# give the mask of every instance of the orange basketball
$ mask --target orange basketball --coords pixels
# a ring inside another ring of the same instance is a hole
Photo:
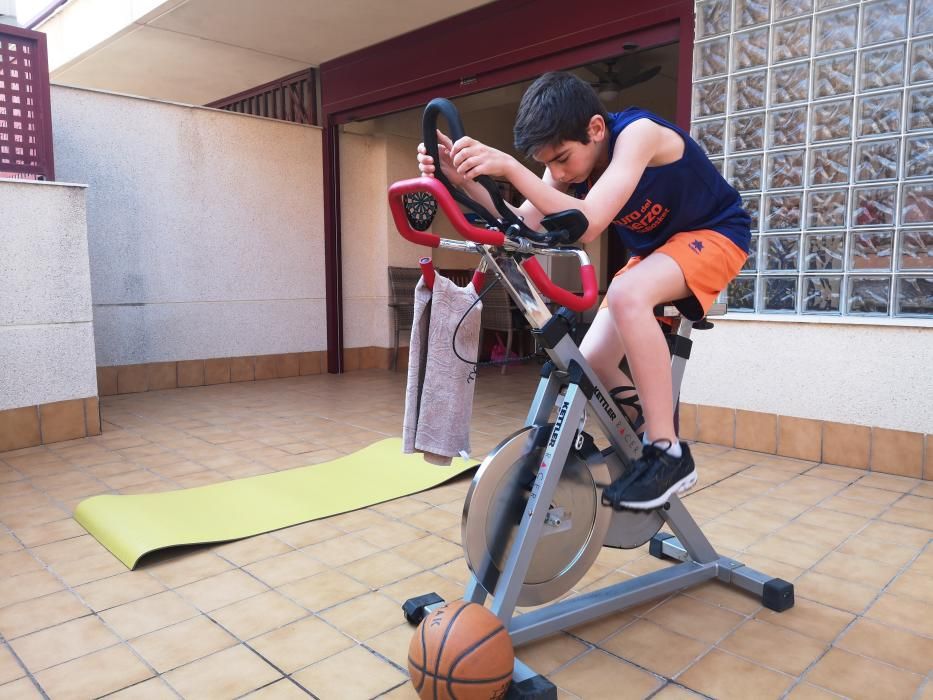
[[[422,700],[492,700],[504,698],[510,684],[514,663],[514,652],[510,636],[500,620],[483,606],[459,600],[448,603],[425,617],[415,632],[409,647],[408,663],[412,684]]]

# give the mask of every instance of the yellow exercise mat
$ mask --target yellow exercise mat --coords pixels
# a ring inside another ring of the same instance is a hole
[[[76,508],[74,517],[83,527],[131,570],[145,554],[169,547],[235,540],[380,503],[434,487],[476,466],[475,460],[455,459],[450,467],[438,466],[426,462],[421,454],[402,454],[402,439],[390,438],[371,445],[353,454],[325,463],[199,487],[152,494],[95,496],[82,501]]]

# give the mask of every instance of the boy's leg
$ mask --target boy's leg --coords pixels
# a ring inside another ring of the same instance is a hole
[[[696,470],[688,447],[679,442],[674,428],[672,386],[669,349],[654,315],[654,307],[659,304],[685,298],[691,295],[680,266],[674,259],[660,252],[654,252],[636,266],[614,280],[607,295],[609,309],[623,343],[628,349],[628,361],[646,417],[645,449],[628,473],[603,490],[602,502],[615,508],[649,509],[661,506],[675,493],[689,489],[696,481]]]
[[[643,433],[644,418],[639,399],[632,380],[620,366],[625,354],[625,349],[608,307],[602,305],[580,345],[581,352],[599,379],[609,390],[609,395],[624,413],[637,435]]]
[[[654,315],[654,307],[659,304],[691,296],[681,269],[673,259],[657,252],[648,256],[637,265],[614,279],[607,294],[609,310],[622,345],[627,351],[629,364],[645,416],[646,434],[651,441],[668,440],[673,444],[678,443],[673,421],[673,405],[670,354],[666,341]]]

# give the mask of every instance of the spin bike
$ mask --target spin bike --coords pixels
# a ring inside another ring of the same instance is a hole
[[[389,189],[390,208],[401,236],[416,244],[474,253],[482,257],[478,270],[502,283],[529,323],[548,357],[523,428],[503,440],[482,462],[468,490],[462,516],[462,546],[471,575],[463,599],[487,606],[501,619],[516,647],[711,579],[732,585],[759,597],[764,607],[781,612],[794,606],[793,584],[764,574],[717,553],[676,494],[662,507],[651,510],[615,510],[601,503],[601,489],[625,474],[641,453],[642,444],[630,422],[583,357],[572,336],[574,314],[590,308],[598,298],[595,272],[584,250],[562,244],[586,230],[588,223],[579,210],[569,210],[543,218],[544,233],[529,229],[504,202],[495,183],[485,175],[476,180],[488,191],[498,212],[495,216],[450,184],[438,167],[435,178],[420,177],[394,183]],[[558,600],[583,577],[604,547],[631,549],[647,544],[651,555],[681,562],[612,586]],[[465,241],[456,241],[413,229],[406,216],[402,198],[428,192]],[[676,331],[669,334],[675,405],[691,345],[691,329],[712,326],[680,317],[674,307],[667,305],[655,312],[675,317]],[[425,149],[439,163],[436,132],[438,115],[445,116],[453,141],[465,134],[458,113],[450,101],[437,99],[428,104],[422,121]],[[517,659],[508,698],[557,699],[556,687]],[[573,294],[552,282],[535,256],[572,256],[579,260],[583,294]],[[402,606],[407,620],[414,625],[444,601],[433,593],[410,599]],[[585,409],[610,445],[601,451],[581,424]],[[485,229],[469,223],[457,205],[458,201],[489,223]],[[542,293],[563,307],[552,315]],[[515,615],[516,607],[535,609]],[[660,532],[665,524],[672,533]]]

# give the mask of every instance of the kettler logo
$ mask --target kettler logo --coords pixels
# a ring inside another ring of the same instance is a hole
[[[568,402],[565,401],[561,406],[548,444],[549,449],[555,446],[560,429],[564,421],[568,408]]]
[[[594,393],[596,397],[600,404],[608,414],[613,421],[615,421],[617,416],[614,409],[604,396],[603,396],[599,390],[594,388]]]

